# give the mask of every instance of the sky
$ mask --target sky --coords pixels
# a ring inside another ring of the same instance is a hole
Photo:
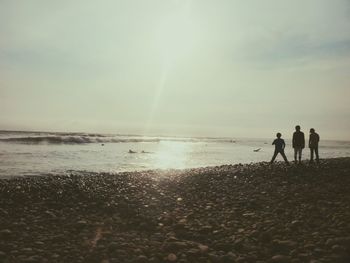
[[[281,132],[285,138],[291,137],[295,125],[299,124],[307,135],[310,128],[315,128],[322,138],[350,140],[350,0],[248,0],[244,1],[226,0],[67,0],[56,1],[36,0],[27,1],[15,0],[0,0],[0,129],[18,130],[74,131],[192,136],[212,136],[273,138],[276,132]]]

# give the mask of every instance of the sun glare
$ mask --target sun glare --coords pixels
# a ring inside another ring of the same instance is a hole
[[[155,166],[160,168],[162,169],[177,168],[181,169],[186,167],[186,162],[188,161],[189,155],[191,151],[191,147],[190,143],[169,141],[162,141],[159,146],[159,150],[157,151],[157,155],[155,159]]]

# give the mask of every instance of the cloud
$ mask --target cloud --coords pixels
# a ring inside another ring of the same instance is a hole
[[[236,63],[249,65],[267,69],[282,67],[301,67],[319,63],[326,60],[342,60],[347,57],[350,62],[350,39],[340,40],[336,40],[312,41],[310,39],[307,35],[280,35],[277,37],[273,37],[255,42],[249,43],[249,42],[242,48],[242,52],[237,52],[233,57],[233,61]]]

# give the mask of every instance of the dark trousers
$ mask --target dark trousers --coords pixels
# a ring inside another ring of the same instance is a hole
[[[271,163],[274,162],[274,161],[276,158],[279,152],[281,154],[285,162],[288,163],[288,161],[283,149],[281,150],[275,150],[274,154],[272,158]]]
[[[298,147],[294,147],[294,160],[297,161],[297,156],[300,162],[301,161],[302,153],[302,147],[296,146]]]
[[[314,147],[316,148],[310,148],[310,161],[313,161],[314,157],[314,152],[316,156],[316,161],[319,162],[319,160],[318,147]]]

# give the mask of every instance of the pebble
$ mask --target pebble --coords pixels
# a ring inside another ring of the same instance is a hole
[[[33,256],[31,256],[23,260],[22,262],[31,263],[41,263],[42,261],[42,257],[35,255]]]
[[[22,248],[21,251],[24,252],[30,253],[34,250],[31,248]]]
[[[139,255],[137,258],[136,262],[139,263],[145,263],[149,262],[148,258],[144,255]]]
[[[113,251],[119,248],[120,247],[119,243],[115,242],[111,242],[110,244],[109,242],[108,249],[111,251]]]
[[[7,238],[11,236],[12,235],[12,231],[8,229],[4,229],[0,231],[0,237],[5,238]]]
[[[339,245],[333,245],[331,249],[333,253],[339,254],[337,253],[343,253],[345,252],[345,248]]]
[[[271,260],[272,263],[289,263],[291,260],[292,259],[288,256],[282,255],[276,255],[272,257]]]
[[[201,253],[207,253],[209,249],[209,247],[205,245],[199,244],[198,247],[199,248]]]
[[[177,260],[177,256],[173,253],[170,253],[169,255],[168,253],[167,260],[171,262],[175,262]]]
[[[76,224],[79,226],[86,226],[87,225],[87,221],[83,220],[79,220],[79,222],[78,220]]]
[[[275,249],[276,250],[282,251],[286,251],[291,250],[297,247],[297,242],[296,242],[289,240],[273,240],[272,242]]]

